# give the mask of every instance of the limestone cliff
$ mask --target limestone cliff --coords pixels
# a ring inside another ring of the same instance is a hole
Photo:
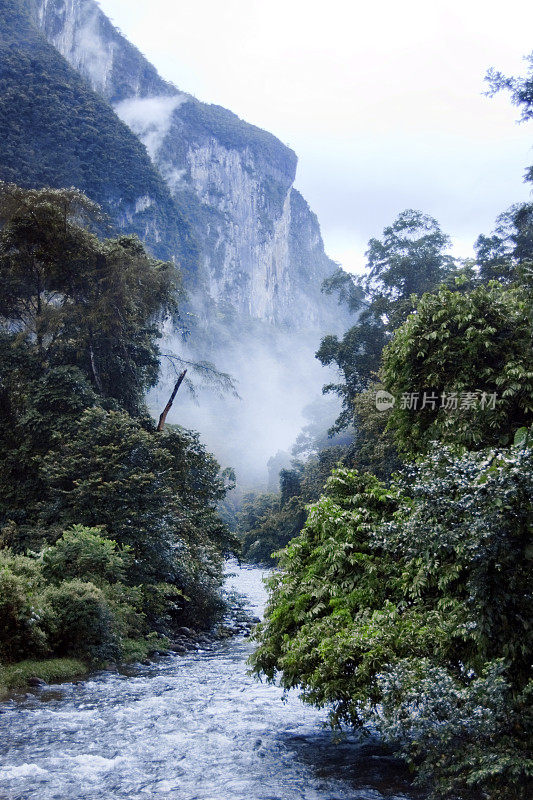
[[[318,222],[293,185],[297,162],[295,154],[270,134],[244,122],[225,108],[204,104],[163,80],[137,49],[125,39],[100,10],[95,0],[31,0],[34,19],[49,41],[90,84],[140,139],[194,232],[200,252],[193,296],[201,328],[216,319],[227,327],[238,320],[260,320],[279,327],[312,329],[320,332],[339,327],[338,312],[333,302],[320,295],[320,284],[336,267],[325,254]],[[138,197],[138,208],[149,207],[153,200],[149,195]]]

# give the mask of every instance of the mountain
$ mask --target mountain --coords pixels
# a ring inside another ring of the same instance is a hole
[[[235,114],[219,106],[204,104],[162,79],[140,52],[119,33],[93,0],[32,0],[33,18],[51,44],[83,76],[95,92],[111,104],[116,113],[140,139],[180,208],[186,209],[200,247],[198,284],[202,287],[202,303],[198,308],[200,316],[214,306],[223,316],[229,311],[239,319],[249,317],[292,327],[322,328],[336,323],[338,309],[319,295],[322,280],[333,272],[335,265],[325,255],[318,222],[299,193],[293,187],[297,162],[295,154],[271,134],[240,120]]]
[[[85,192],[108,212],[118,230],[138,234],[158,258],[178,261],[192,269],[197,253],[191,231],[179,211],[166,185],[138,139],[116,115],[106,102],[90,89],[82,77],[77,74],[35,28],[25,5],[17,0],[0,0],[0,179],[29,187],[48,185],[57,188],[75,186]]]
[[[317,218],[294,186],[297,155],[271,134],[245,122],[224,107],[202,103],[163,79],[142,54],[115,28],[93,0],[0,0],[0,179],[28,186],[77,186],[105,208],[115,232],[137,233],[155,256],[173,261],[183,269],[190,300],[187,317],[192,334],[187,344],[169,329],[163,346],[195,359],[207,358],[236,377],[243,400],[212,398],[201,392],[199,407],[182,397],[174,413],[176,421],[198,428],[223,462],[239,465],[247,483],[254,482],[271,454],[286,447],[303,423],[302,408],[314,399],[327,377],[313,357],[323,333],[343,331],[349,323],[335,301],[321,293],[321,283],[337,266],[326,256]],[[151,398],[156,412],[169,386]]]

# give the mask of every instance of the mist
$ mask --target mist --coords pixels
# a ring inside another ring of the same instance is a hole
[[[284,331],[265,324],[261,336],[236,341],[229,347],[210,353],[210,358],[219,370],[229,373],[234,379],[239,398],[227,393],[221,396],[212,388],[200,384],[196,390],[196,399],[186,390],[178,394],[168,417],[168,421],[200,432],[202,442],[213,452],[223,467],[235,468],[238,486],[244,490],[266,488],[269,476],[267,462],[279,451],[290,451],[299,433],[309,423],[308,406],[318,403],[324,410],[324,430],[332,424],[340,409],[338,400],[322,396],[322,386],[335,378],[334,371],[321,365],[315,357],[320,341],[320,334],[315,331],[302,332]],[[174,373],[163,365],[161,382],[149,400],[153,415],[158,416],[169,397],[175,380]],[[189,359],[197,357],[193,349],[175,336],[165,340],[164,348]]]
[[[143,98],[133,98],[124,100],[114,106],[115,112],[119,117],[138,137],[144,145],[151,159],[154,160],[170,129],[173,112],[181,105],[189,99],[186,94],[177,94],[172,96],[162,96]]]

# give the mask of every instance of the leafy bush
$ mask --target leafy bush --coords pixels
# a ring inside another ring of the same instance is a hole
[[[264,623],[257,628],[258,647],[252,659],[254,669],[273,681],[278,674],[285,688],[300,687],[304,700],[331,709],[332,722],[356,725],[369,720],[380,725],[387,737],[403,745],[405,753],[419,769],[420,781],[435,782],[435,790],[441,797],[469,796],[500,800],[506,797],[504,788],[509,782],[509,797],[526,799],[532,773],[531,748],[533,730],[527,709],[533,653],[533,618],[531,498],[533,494],[533,451],[523,443],[506,450],[459,454],[439,448],[423,461],[407,470],[389,488],[372,476],[337,469],[328,482],[325,495],[312,507],[303,532],[281,553],[281,571],[271,579],[271,594]]]
[[[479,676],[468,681],[460,680],[450,671],[436,666],[428,659],[410,659],[400,662],[379,679],[382,701],[379,711],[370,714],[369,719],[386,741],[401,746],[407,761],[418,770],[420,782],[433,787],[432,796],[441,798],[482,797],[494,800],[525,800],[533,787],[533,760],[531,752],[533,737],[533,681],[529,682],[523,691],[515,695],[507,678],[503,661],[487,662]]]
[[[64,656],[76,657],[96,662],[116,659],[121,655],[117,634],[117,623],[103,591],[92,583],[86,583],[79,580],[62,582],[59,586],[49,586],[44,595],[49,611],[45,622],[50,643],[54,653]]]
[[[42,581],[38,566],[33,559],[13,555],[10,550],[0,550],[0,660],[10,662],[32,655],[45,655],[48,651],[47,638],[42,626],[44,606],[40,592]]]
[[[416,310],[398,330],[384,352],[383,371],[385,388],[397,398],[388,424],[400,449],[412,455],[426,451],[432,441],[463,445],[471,449],[509,445],[515,430],[533,421],[533,327],[530,315],[531,300],[524,288],[505,288],[494,281],[467,294],[443,288],[433,294],[425,294],[417,304]],[[440,398],[445,393],[449,397],[454,391],[459,399],[457,410],[445,410]],[[400,401],[404,394],[419,393],[418,409],[411,408]],[[461,394],[478,392],[477,403],[463,404]],[[422,408],[424,391],[436,398],[436,408],[429,403]],[[488,403],[480,403],[483,392],[487,398],[496,393],[494,408]]]
[[[127,568],[131,565],[132,558],[128,547],[119,548],[115,542],[103,537],[99,528],[88,528],[81,525],[74,525],[64,533],[54,546],[45,550],[42,556],[42,571],[46,581],[59,582],[66,579],[74,579],[89,580],[97,584],[102,582],[113,583],[125,580]]]
[[[326,485],[325,494],[312,506],[304,529],[280,555],[281,572],[274,574],[270,581],[271,594],[264,622],[258,628],[259,646],[253,657],[254,668],[272,680],[279,671],[282,685],[286,688],[301,688],[304,699],[321,707],[333,702],[335,718],[356,722],[359,717],[359,704],[370,696],[377,697],[375,673],[386,666],[395,642],[404,642],[404,655],[408,654],[413,635],[409,629],[417,621],[400,617],[393,603],[402,600],[399,567],[371,548],[371,533],[398,508],[399,497],[372,475],[341,469],[334,471]]]

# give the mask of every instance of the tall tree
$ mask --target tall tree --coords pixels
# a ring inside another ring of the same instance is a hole
[[[393,330],[406,319],[413,308],[412,296],[431,290],[447,278],[454,266],[454,260],[445,252],[451,241],[441,230],[436,220],[420,211],[404,210],[392,224],[384,229],[382,239],[370,239],[367,254],[367,274],[360,280],[337,274],[324,285],[324,292],[338,292],[340,300],[347,301],[352,310],[363,308],[357,322],[342,338],[330,335],[324,338],[316,355],[322,365],[336,365],[342,377],[342,382],[324,386],[324,392],[334,392],[342,398],[343,409],[332,430],[337,431],[344,429],[353,421],[353,402],[356,394],[366,389],[379,368],[382,351]]]
[[[25,190],[13,185],[0,184],[0,280],[4,288],[0,308],[0,319],[8,330],[19,332],[33,349],[41,363],[50,367],[66,363],[80,368],[100,395],[118,401],[129,413],[140,414],[144,409],[144,393],[157,382],[159,371],[158,322],[171,312],[176,314],[180,290],[178,274],[174,265],[157,261],[149,256],[138,239],[126,236],[101,241],[87,227],[101,220],[98,208],[77,190]]]
[[[480,235],[475,243],[476,255],[476,260],[479,270],[479,277],[485,282],[494,279],[504,283],[509,284],[521,279],[524,266],[533,262],[533,204],[529,203],[517,204],[498,216],[495,227],[490,235]]]

